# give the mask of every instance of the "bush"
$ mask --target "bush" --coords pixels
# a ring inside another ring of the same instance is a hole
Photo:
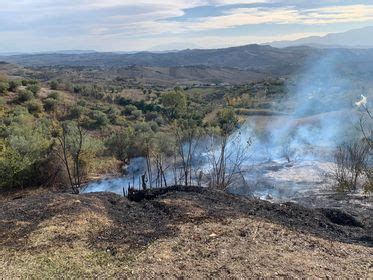
[[[21,81],[17,80],[13,80],[9,82],[9,91],[14,92],[16,92],[19,86],[21,86]]]
[[[28,108],[29,113],[34,114],[41,113],[43,110],[43,104],[38,100],[31,100],[26,103],[27,110]]]
[[[9,88],[9,84],[6,82],[0,82],[0,93],[3,94],[7,93]]]
[[[4,141],[2,149],[0,149],[0,187],[11,187],[28,186],[34,184],[36,178],[41,176],[37,173],[36,166],[41,162],[47,158],[51,142],[46,127],[47,129],[48,124],[44,122],[36,122],[33,117],[26,113],[19,112],[11,116],[7,124],[4,128]],[[40,181],[38,184],[42,184]]]
[[[111,137],[107,139],[105,144],[109,152],[113,155],[118,159],[122,161],[125,161],[134,155],[131,151],[131,147],[133,146],[134,138],[134,130],[131,128],[127,128],[120,132],[113,133]]]
[[[100,111],[92,111],[90,114],[90,118],[95,122],[91,125],[93,125],[93,128],[102,128],[108,125],[109,124],[109,120],[106,114]]]
[[[48,96],[48,98],[54,99],[56,100],[60,100],[61,97],[59,92],[55,91],[51,92]]]
[[[141,110],[135,110],[132,112],[132,116],[137,120],[141,119],[142,115],[143,115]]]
[[[334,156],[335,163],[335,167],[333,171],[332,176],[338,184],[338,190],[346,192],[356,191],[358,186],[358,179],[364,176],[368,178],[364,181],[369,181],[369,173],[365,172],[369,170],[367,162],[369,155],[369,146],[365,142],[361,141],[355,141],[353,142],[345,143],[337,147],[337,150]],[[368,182],[369,184],[372,182]]]
[[[127,105],[124,107],[123,114],[127,116],[133,115],[132,114],[132,112],[138,109],[137,108],[135,105],[130,104],[128,105]]]
[[[28,85],[26,89],[30,91],[35,95],[40,91],[41,88],[38,84],[34,83],[36,84],[32,84]]]
[[[26,90],[23,90],[18,93],[18,95],[17,100],[22,103],[23,102],[29,101],[33,99],[34,98],[34,94],[30,91]]]
[[[58,82],[53,80],[54,81],[51,81],[50,85],[50,89],[53,90],[57,90],[58,88]]]
[[[45,111],[51,112],[49,111],[55,111],[57,109],[58,101],[55,99],[49,97],[43,101],[44,105],[44,107]]]
[[[79,105],[77,105],[73,106],[70,110],[70,118],[75,119],[79,119],[83,114],[85,110],[84,107],[83,107]]]

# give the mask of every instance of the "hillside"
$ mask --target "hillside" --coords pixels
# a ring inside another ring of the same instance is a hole
[[[325,277],[335,275],[342,277],[372,277],[372,257],[373,251],[368,234],[372,227],[372,221],[361,216],[353,217],[337,210],[310,210],[294,204],[277,204],[234,196],[210,189],[180,188],[181,191],[172,191],[148,201],[132,202],[117,195],[104,193],[84,195],[57,194],[47,193],[2,202],[0,206],[0,274],[1,278],[35,277],[39,278],[82,277],[98,278],[117,277],[143,278],[164,277],[215,277],[219,278],[257,276],[267,277],[290,276]]]
[[[71,54],[61,53],[31,54],[8,56],[0,56],[0,60],[28,67],[38,71],[40,67],[52,67],[52,70],[67,68],[94,68],[98,71],[104,71],[107,75],[117,72],[125,79],[143,79],[148,83],[169,85],[176,82],[185,84],[196,83],[224,83],[239,84],[250,81],[272,77],[297,75],[308,70],[310,66],[326,58],[331,58],[338,63],[338,69],[351,77],[362,79],[369,76],[373,73],[373,49],[323,49],[300,46],[284,48],[274,48],[270,46],[252,45],[220,49],[198,49],[164,53],[157,53],[145,52],[129,54],[113,53],[89,53]]]
[[[158,67],[168,67],[181,66],[202,65],[207,66],[230,67],[244,69],[267,69],[271,68],[275,65],[277,69],[286,66],[298,65],[308,59],[315,55],[320,55],[320,50],[300,47],[296,48],[283,49],[273,48],[269,46],[251,45],[236,47],[221,49],[203,49],[185,50],[177,52],[161,53],[142,52],[133,54],[103,53],[73,54],[38,54],[7,56],[0,57],[0,60],[27,66],[47,66],[51,65],[60,66],[89,66],[112,67],[121,67],[135,65]]]

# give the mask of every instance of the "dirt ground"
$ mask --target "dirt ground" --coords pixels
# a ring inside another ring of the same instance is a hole
[[[104,193],[79,195],[42,193],[15,199],[2,199],[0,206],[0,278],[111,278],[226,278],[263,277],[324,277],[373,278],[373,260],[372,211],[368,209],[364,216],[348,213],[333,209],[308,209],[292,203],[278,204],[230,195],[216,190],[196,188],[190,191],[170,191],[153,199],[134,202],[114,194]]]

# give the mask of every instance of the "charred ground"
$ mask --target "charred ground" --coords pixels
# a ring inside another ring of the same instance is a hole
[[[105,193],[77,195],[55,193],[32,195],[13,200],[14,194],[3,201],[0,207],[1,276],[6,278],[19,277],[56,277],[60,276],[89,277],[194,277],[198,275],[202,277],[286,276],[314,276],[322,277],[336,275],[347,277],[372,277],[372,211],[366,208],[364,212],[338,209],[308,209],[292,203],[274,204],[264,201],[234,196],[220,191],[209,189],[175,187],[161,193],[148,193],[145,199],[135,202],[114,194]]]

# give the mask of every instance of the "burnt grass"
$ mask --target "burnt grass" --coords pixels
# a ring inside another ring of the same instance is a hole
[[[153,205],[157,205],[163,211],[170,214],[174,212],[161,204],[155,201],[158,197],[171,192],[179,192],[198,193],[207,195],[209,201],[216,206],[223,201],[233,212],[224,211],[220,214],[227,217],[239,215],[248,215],[263,218],[271,222],[280,224],[289,228],[310,233],[320,237],[347,243],[357,243],[371,247],[373,247],[373,219],[364,219],[357,213],[350,214],[341,209],[329,208],[312,209],[290,202],[279,204],[256,199],[251,199],[232,195],[205,188],[190,186],[172,186],[167,188],[143,190],[133,192],[127,199],[138,202],[153,200]],[[367,217],[373,217],[373,211],[367,209]],[[209,213],[213,216],[217,213]]]
[[[207,188],[177,186],[163,189],[136,192],[133,197],[126,198],[110,193],[98,193],[77,195],[50,193],[5,200],[0,205],[0,248],[21,254],[25,252],[35,254],[45,252],[66,246],[74,249],[74,242],[85,241],[89,250],[106,252],[112,256],[133,253],[140,253],[158,240],[173,239],[183,235],[182,228],[191,225],[198,227],[212,223],[226,227],[233,220],[248,219],[273,224],[300,234],[346,244],[354,244],[366,249],[373,247],[372,227],[372,219],[362,217],[355,213],[348,213],[339,209],[311,209],[292,203],[277,204],[250,198],[236,196],[220,191]],[[32,238],[39,233],[41,229],[47,228],[50,223],[56,226],[64,225],[64,231],[55,230],[46,238],[50,241],[43,244],[32,242]],[[253,232],[245,225],[236,230],[241,239]],[[372,217],[372,211],[367,209],[366,217]],[[71,229],[76,223],[76,228]]]

